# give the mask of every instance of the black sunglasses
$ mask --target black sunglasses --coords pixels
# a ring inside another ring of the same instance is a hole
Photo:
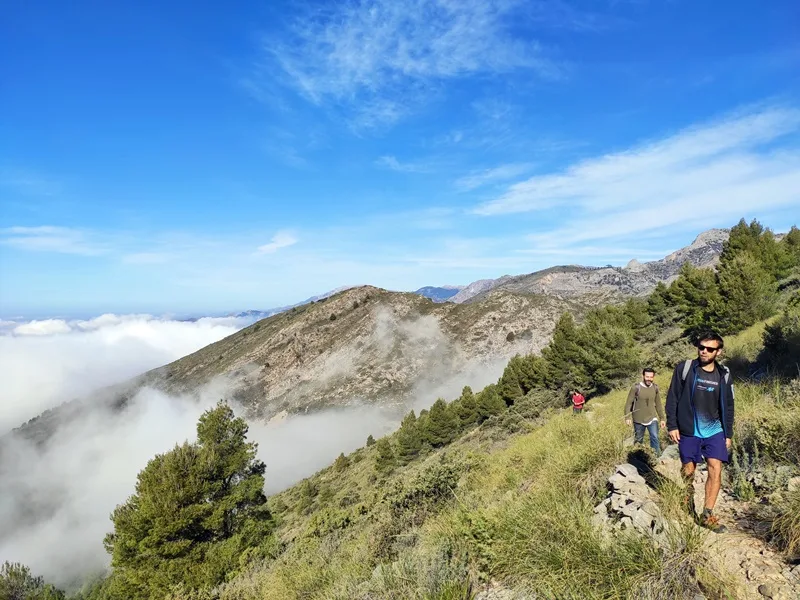
[[[698,350],[704,350],[710,353],[719,351],[721,349],[717,347],[710,347],[700,344],[697,345]]]

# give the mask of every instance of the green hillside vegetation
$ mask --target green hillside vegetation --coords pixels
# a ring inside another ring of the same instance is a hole
[[[758,223],[740,222],[732,231],[717,272],[686,267],[670,286],[661,285],[647,298],[591,310],[580,322],[564,313],[542,355],[513,357],[498,382],[474,393],[468,386],[455,400],[438,399],[429,410],[407,414],[398,430],[338,459],[328,468],[265,501],[260,494],[265,473],[246,438],[247,428],[223,403],[202,417],[197,444],[185,444],[152,460],[139,476],[136,494],[111,515],[115,530],[106,538],[114,570],[74,597],[84,599],[254,600],[259,599],[471,599],[486,582],[495,581],[548,598],[680,598],[701,586],[707,598],[737,597],[736,582],[709,563],[701,551],[704,534],[680,507],[680,489],[667,482],[659,489],[663,512],[676,522],[667,549],[634,534],[610,537],[591,525],[592,509],[605,495],[608,473],[633,452],[651,461],[649,450],[627,448],[623,441],[631,434],[622,417],[626,388],[645,364],[657,367],[659,383],[665,391],[675,362],[694,355],[686,337],[709,322],[728,336],[725,349],[738,380],[735,458],[725,485],[743,500],[770,496],[759,515],[769,541],[788,555],[800,555],[800,492],[775,494],[777,478],[754,485],[752,473],[774,473],[776,465],[800,466],[800,232],[795,228],[779,241]],[[588,413],[577,418],[565,409],[571,387],[589,397]]]

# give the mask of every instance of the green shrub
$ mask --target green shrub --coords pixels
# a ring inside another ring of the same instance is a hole
[[[781,513],[773,523],[772,531],[779,546],[791,556],[800,556],[800,489],[791,493]]]

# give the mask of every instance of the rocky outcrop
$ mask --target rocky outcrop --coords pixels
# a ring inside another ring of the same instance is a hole
[[[609,491],[607,497],[595,507],[592,521],[596,526],[612,531],[623,531],[632,529],[661,540],[669,527],[656,502],[658,495],[649,486],[633,464],[626,463],[617,466],[615,472],[608,480]]]

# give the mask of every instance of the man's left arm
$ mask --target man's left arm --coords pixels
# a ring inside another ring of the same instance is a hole
[[[725,428],[728,448],[730,448],[730,440],[732,439],[734,427],[734,415],[735,411],[734,406],[734,399],[735,395],[733,382],[731,381],[727,387],[725,399]]]
[[[665,425],[665,419],[664,412],[660,395],[660,389],[656,386],[655,395],[655,405],[659,421],[661,426],[664,427]]]

